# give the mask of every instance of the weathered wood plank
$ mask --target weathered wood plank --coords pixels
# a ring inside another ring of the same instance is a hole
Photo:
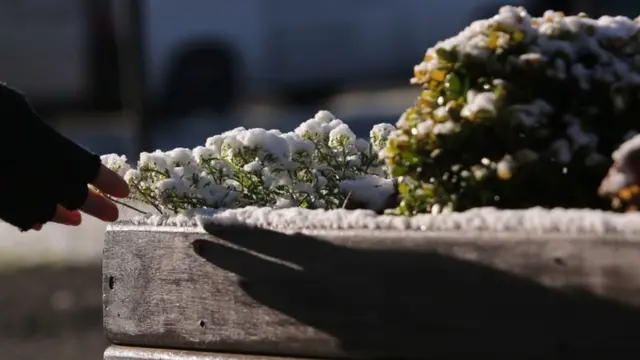
[[[289,234],[267,230],[232,227],[208,229],[210,233],[120,230],[114,228],[107,232],[103,259],[104,323],[107,336],[114,344],[199,349],[221,352],[310,357],[469,359],[473,358],[515,359],[610,358],[640,350],[640,257],[640,238],[596,238],[562,235],[432,234],[416,232],[372,231],[329,231]]]
[[[245,355],[202,352],[178,350],[166,349],[133,347],[121,346],[114,345],[107,348],[104,354],[104,360],[303,360],[299,358],[289,358]]]

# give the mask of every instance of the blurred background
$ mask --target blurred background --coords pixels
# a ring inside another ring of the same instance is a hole
[[[238,126],[291,129],[324,108],[350,124],[359,136],[367,137],[370,127],[379,122],[395,123],[401,112],[413,103],[420,89],[408,85],[415,65],[420,62],[427,48],[465,28],[472,20],[493,16],[502,5],[525,5],[535,16],[550,8],[571,13],[586,12],[590,15],[619,14],[633,17],[640,12],[640,3],[618,0],[511,0],[155,0],[0,0],[0,80],[25,92],[37,110],[52,126],[95,152],[125,154],[134,162],[139,152],[203,145],[207,137]],[[101,286],[100,259],[105,225],[89,218],[77,229],[48,224],[42,232],[22,233],[0,222],[0,356],[5,359],[99,360],[106,345],[101,328]]]

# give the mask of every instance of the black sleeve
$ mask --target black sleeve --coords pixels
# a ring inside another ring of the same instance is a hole
[[[0,183],[0,219],[5,221],[25,231],[38,224],[43,224],[51,220],[58,203],[71,211],[77,209],[86,201],[88,191],[87,185],[96,178],[101,164],[99,156],[88,151],[57,132],[40,118],[22,94],[0,82],[0,150],[4,156],[4,167]]]

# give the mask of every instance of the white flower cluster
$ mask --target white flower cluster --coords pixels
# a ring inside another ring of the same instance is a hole
[[[457,35],[439,42],[427,51],[424,60],[414,68],[415,74],[412,83],[424,84],[433,79],[441,82],[446,74],[442,69],[448,69],[447,59],[502,67],[506,77],[510,72],[532,67],[544,68],[549,79],[569,80],[583,90],[605,86],[611,88],[611,101],[616,111],[624,111],[633,100],[628,94],[640,86],[640,34],[640,18],[632,19],[622,16],[603,16],[597,19],[590,18],[583,14],[566,17],[563,13],[547,10],[542,17],[532,17],[523,7],[503,6],[495,16],[473,22]],[[551,144],[549,149],[559,163],[569,163],[575,152],[588,150],[590,154],[586,160],[587,165],[601,163],[609,154],[598,154],[598,136],[584,128],[576,116],[567,113],[563,120],[566,127],[566,135]],[[548,126],[548,119],[555,111],[548,102],[535,98],[531,103],[511,105],[507,110],[516,123],[528,128]],[[466,104],[460,113],[461,117],[473,120],[485,114],[496,115],[501,98],[491,88],[485,91],[468,91]],[[418,133],[451,133],[454,123],[437,119],[436,123],[427,121],[416,129]],[[436,118],[447,115],[447,104],[443,104],[431,114]],[[396,126],[403,128],[408,126],[406,118],[402,118]],[[499,64],[495,63],[496,55],[504,57]],[[516,42],[520,48],[514,54],[512,50]],[[499,88],[501,84],[493,83],[494,87]],[[588,110],[595,112],[600,111],[594,108]],[[437,122],[439,129],[433,128]]]
[[[332,209],[343,207],[348,200],[355,200],[365,208],[377,211],[383,210],[387,199],[394,193],[394,185],[387,175],[383,162],[377,154],[384,148],[388,136],[395,128],[389,124],[378,124],[370,131],[371,141],[357,138],[347,125],[327,111],[320,111],[312,118],[303,123],[292,132],[285,133],[275,130],[237,128],[207,139],[205,146],[199,146],[193,149],[178,148],[165,152],[158,150],[151,153],[142,153],[136,168],[130,168],[125,157],[112,154],[102,156],[102,161],[106,166],[122,175],[131,187],[133,199],[153,206],[161,213],[168,211],[176,213],[189,209],[200,208],[233,208],[249,206],[267,206],[276,208],[295,207]]]

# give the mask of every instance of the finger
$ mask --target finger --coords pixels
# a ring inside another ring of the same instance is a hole
[[[56,212],[52,220],[50,221],[66,225],[76,226],[80,225],[82,221],[82,217],[79,211],[76,210],[74,211],[67,210],[67,209],[60,205],[57,205]]]
[[[120,198],[126,198],[129,194],[129,187],[126,181],[120,176],[102,164],[98,174],[98,175],[92,183],[95,187],[106,194]]]
[[[112,222],[117,220],[119,216],[119,211],[117,207],[114,203],[95,191],[90,189],[86,201],[80,208],[81,211],[86,213],[103,221]]]
[[[42,228],[42,224],[36,224],[33,228],[33,230],[38,231],[40,231]]]

